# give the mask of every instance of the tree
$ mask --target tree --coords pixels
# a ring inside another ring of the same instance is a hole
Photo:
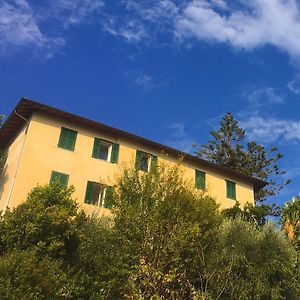
[[[240,203],[236,202],[234,206],[223,210],[222,213],[225,217],[232,219],[235,219],[240,218],[246,221],[251,222],[259,226],[262,226],[266,224],[267,220],[267,216],[268,216],[273,213],[272,212],[272,207],[269,205],[262,204],[258,206],[248,203],[245,204],[243,208],[240,207]]]
[[[217,242],[215,252],[210,254],[207,259],[209,268],[210,280],[209,290],[212,299],[299,299],[299,284],[297,280],[294,276],[296,253],[292,245],[276,227],[269,222],[265,226],[259,227],[252,223],[241,219],[225,220],[217,233]]]
[[[201,241],[204,250],[210,253],[210,248],[217,230],[221,222],[221,217],[218,211],[218,206],[214,200],[208,196],[201,193],[197,193],[183,178],[179,167],[170,168],[160,165],[155,171],[147,172],[141,172],[128,168],[118,182],[113,211],[115,224],[113,229],[119,241],[120,249],[120,254],[123,258],[125,268],[123,274],[128,274],[123,291],[120,298],[137,299],[192,299],[196,292],[198,276],[194,267],[196,251],[195,244]]]
[[[247,220],[223,218],[214,200],[203,193],[195,192],[188,183],[183,180],[179,168],[168,168],[160,165],[154,172],[138,172],[134,168],[126,170],[119,180],[113,202],[114,222],[111,229],[115,236],[115,243],[118,247],[118,264],[111,264],[120,271],[114,273],[114,281],[110,281],[109,290],[118,292],[113,298],[141,299],[299,299],[299,291],[294,275],[296,253],[291,243],[273,226],[269,224],[259,226]],[[254,207],[249,206],[249,212],[244,214],[250,219],[254,213],[258,215]]]
[[[49,185],[38,186],[31,191],[28,196],[27,201],[12,210],[6,212],[1,221],[0,228],[1,237],[0,242],[2,253],[14,250],[34,250],[42,256],[47,255],[53,258],[71,260],[76,254],[79,242],[77,232],[77,227],[84,221],[85,217],[84,212],[78,213],[77,211],[78,207],[75,201],[70,197],[74,190],[73,187],[66,188],[57,183]]]
[[[258,178],[267,182],[267,186],[255,194],[256,201],[264,201],[266,197],[276,195],[284,186],[290,182],[290,180],[281,183],[278,178],[286,172],[279,168],[278,162],[283,156],[276,147],[271,147],[268,151],[264,146],[257,144],[255,141],[245,142],[245,130],[239,127],[237,119],[236,121],[231,113],[227,113],[222,119],[220,123],[220,128],[216,131],[210,131],[212,138],[208,143],[201,146],[200,149],[197,145],[193,145],[196,149],[195,154],[197,156],[217,164],[220,164],[250,176]]]
[[[281,210],[281,218],[280,220],[283,228],[288,236],[295,244],[298,250],[300,250],[300,198],[298,197],[293,197],[291,201],[285,203],[284,207]]]
[[[182,299],[237,299],[299,299],[298,275],[295,269],[295,251],[290,241],[273,226],[269,225],[256,226],[256,224],[237,218],[233,219],[223,218],[214,199],[204,193],[194,189],[191,183],[184,180],[179,166],[169,168],[160,165],[149,172],[137,171],[134,167],[127,169],[119,178],[112,197],[113,216],[99,219],[87,216],[78,210],[77,204],[71,197],[73,188],[64,187],[56,183],[50,185],[38,186],[31,191],[26,202],[0,218],[0,299]]]
[[[294,277],[300,282],[300,193],[298,197],[293,197],[290,201],[285,203],[285,204],[281,210],[281,216],[280,220],[283,230],[286,234],[293,244],[298,253],[296,264],[295,273]]]
[[[77,286],[74,274],[80,272],[78,260],[78,251],[80,243],[80,231],[87,221],[85,214],[79,211],[76,203],[71,197],[74,187],[65,187],[56,182],[51,185],[37,186],[30,192],[26,201],[11,211],[6,211],[0,220],[0,299],[79,299],[81,291]]]
[[[47,256],[45,256],[38,258],[34,251],[26,250],[13,250],[1,257],[0,262],[0,299],[7,300],[25,300],[30,299],[34,300],[45,299],[68,299],[72,298],[72,291],[77,289],[70,277],[70,273],[63,271],[62,264],[60,261],[51,259]]]

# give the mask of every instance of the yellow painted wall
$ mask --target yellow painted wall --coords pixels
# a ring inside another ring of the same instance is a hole
[[[19,166],[21,165],[22,151],[24,149],[26,138],[26,125],[18,134],[16,138],[9,148],[8,150],[6,163],[5,164],[3,173],[0,178],[0,211],[5,211],[7,205],[10,201],[14,193],[16,185]]]
[[[120,173],[124,164],[128,164],[133,161],[135,157],[136,149],[150,153],[159,156],[158,161],[167,161],[175,163],[177,159],[173,158],[160,157],[160,153],[158,153],[141,145],[135,145],[123,139],[117,139],[104,133],[97,132],[60,120],[52,118],[40,113],[35,113],[32,117],[27,135],[22,158],[18,173],[18,177],[13,192],[10,207],[14,207],[26,199],[27,193],[38,184],[42,184],[49,183],[51,172],[54,171],[69,174],[69,185],[74,185],[76,190],[74,196],[78,202],[87,212],[108,213],[108,210],[104,209],[88,204],[83,204],[84,200],[87,181],[93,181],[112,185],[114,176]],[[187,164],[183,164],[185,177],[194,182],[195,168],[200,170],[206,172],[206,181],[209,194],[215,198],[220,203],[222,208],[231,207],[236,201],[226,198],[226,184],[225,179],[236,182],[236,191],[237,199],[242,205],[248,202],[254,203],[253,189],[251,185],[237,181],[236,178],[224,177],[217,172],[197,167]],[[92,150],[95,137],[120,144],[118,164],[113,164],[109,162],[98,159],[92,158]],[[61,127],[65,127],[77,131],[78,133],[74,152],[57,147],[60,134]],[[10,167],[9,178],[13,172],[13,164],[17,151],[20,147],[22,134],[18,139],[13,143],[9,150],[11,156],[8,161]],[[0,203],[4,202],[7,192],[6,186],[1,197]]]

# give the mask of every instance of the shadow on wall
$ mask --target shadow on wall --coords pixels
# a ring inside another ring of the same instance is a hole
[[[0,183],[0,199],[1,199],[3,192],[3,190],[4,186],[8,179],[7,172],[7,165],[5,165],[6,159],[6,154],[5,152],[0,150]]]

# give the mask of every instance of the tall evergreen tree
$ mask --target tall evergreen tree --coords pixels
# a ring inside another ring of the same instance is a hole
[[[267,186],[256,193],[255,198],[259,201],[264,201],[266,197],[276,195],[284,186],[290,182],[290,179],[280,183],[279,177],[286,172],[279,168],[278,162],[283,156],[275,146],[268,149],[254,141],[246,142],[245,139],[245,130],[240,127],[237,120],[233,116],[231,113],[227,113],[220,122],[220,128],[216,131],[210,131],[212,138],[207,144],[202,145],[200,148],[196,145],[196,156],[203,158],[217,164],[220,164],[243,173],[263,180],[268,182]]]

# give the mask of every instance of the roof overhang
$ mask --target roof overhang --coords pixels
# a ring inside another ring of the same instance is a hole
[[[212,163],[208,161],[170,147],[144,138],[110,126],[85,118],[38,102],[22,97],[13,111],[8,117],[0,130],[0,148],[8,148],[20,130],[25,126],[26,122],[35,112],[39,112],[77,124],[94,130],[108,133],[118,138],[122,138],[138,144],[143,145],[155,150],[159,153],[163,153],[168,155],[172,155],[173,157],[183,159],[184,162],[190,163],[201,168],[201,166],[211,170],[217,170],[221,173],[226,174],[250,184],[253,185],[255,192],[267,185],[267,182],[254,177],[243,174],[237,171],[224,166]]]

